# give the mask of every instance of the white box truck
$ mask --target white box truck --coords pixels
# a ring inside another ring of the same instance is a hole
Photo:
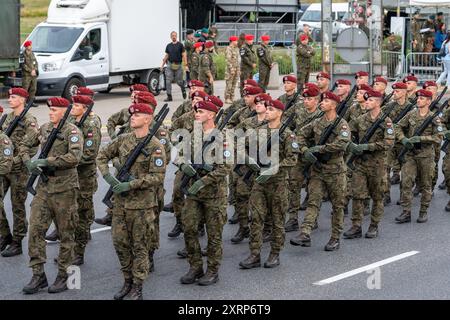
[[[81,86],[86,86],[95,91],[108,92],[113,88],[122,84],[145,83],[154,94],[159,94],[158,83],[161,63],[164,56],[166,46],[170,41],[170,31],[179,32],[179,0],[52,0],[49,7],[47,20],[37,26],[27,38],[33,41],[33,50],[39,63],[38,96],[61,95],[68,98]]]

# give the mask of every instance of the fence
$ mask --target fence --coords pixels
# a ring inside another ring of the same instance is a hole
[[[405,61],[404,62],[404,57],[400,52],[388,51],[382,51],[382,73],[388,80],[395,81],[401,79],[403,76],[404,65]]]
[[[429,53],[425,52],[411,52],[406,55],[406,61],[404,67],[403,73],[405,74],[412,73],[422,82],[429,80],[433,80],[434,81],[438,79],[440,74],[443,70],[441,62],[438,56],[440,54],[436,52]]]

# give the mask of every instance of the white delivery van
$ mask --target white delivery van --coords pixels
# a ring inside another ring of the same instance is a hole
[[[166,46],[170,41],[170,31],[179,32],[179,0],[154,1],[144,0],[52,0],[49,7],[47,20],[37,25],[28,38],[33,41],[33,49],[39,64],[39,73],[37,94],[41,96],[61,95],[68,98],[81,86],[86,86],[95,91],[106,92],[121,84],[147,83],[150,90],[155,94],[159,94],[158,83],[161,63],[164,56]]]

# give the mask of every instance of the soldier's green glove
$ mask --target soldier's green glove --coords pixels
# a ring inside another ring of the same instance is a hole
[[[116,186],[116,185],[120,184],[120,181],[109,173],[104,176],[103,177],[106,182],[112,187]]]
[[[405,137],[405,138],[402,139],[401,142],[404,146],[406,149],[410,150],[414,148],[414,146],[412,142],[411,143],[409,139]]]
[[[188,193],[195,196],[205,185],[204,181],[202,179],[199,179],[188,189]]]
[[[350,142],[347,147],[346,152],[354,154],[356,154],[355,151],[357,144],[353,143],[355,142]]]
[[[269,169],[262,170],[260,175],[257,177],[255,181],[259,184],[267,182],[267,180],[278,172],[279,169],[278,166],[274,166],[272,167],[267,168]]]
[[[444,134],[444,138],[447,140],[450,140],[450,130],[445,130],[443,134]]]
[[[360,155],[364,153],[364,151],[368,151],[369,149],[369,145],[367,144],[358,144],[354,146],[352,152],[353,153],[357,155]]]
[[[308,149],[309,150],[305,151],[303,156],[304,156],[305,161],[306,161],[311,164],[313,164],[317,161],[317,157],[315,157],[313,153]]]
[[[118,133],[114,132],[110,135],[111,140],[113,140],[117,138],[117,134]]]
[[[314,153],[320,153],[320,152],[323,148],[323,146],[321,145],[315,145],[317,146],[310,147],[308,150],[309,152]]]
[[[43,172],[42,171],[41,168],[43,167],[47,167],[48,165],[48,160],[46,159],[39,159],[35,160],[27,161],[25,164],[27,168],[31,174],[36,174],[38,175]]]
[[[419,136],[414,136],[410,138],[409,137],[409,142],[413,143],[411,144],[420,143],[421,141],[421,137]]]
[[[204,164],[203,167],[203,169],[209,172],[213,171],[214,167],[213,165],[209,164]]]
[[[118,193],[118,194],[129,191],[131,189],[130,182],[122,182],[120,183],[119,183],[114,186],[113,186],[112,190],[114,193]]]
[[[196,171],[191,165],[184,163],[180,165],[180,167],[181,171],[188,176],[191,177],[195,176],[197,172]]]

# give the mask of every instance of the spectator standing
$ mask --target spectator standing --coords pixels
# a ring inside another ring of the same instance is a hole
[[[439,77],[437,81],[437,85],[441,85],[444,79],[446,79],[446,86],[450,86],[450,32],[447,32],[447,35],[445,40],[442,45],[445,46],[445,55],[442,60],[444,66],[444,70]]]
[[[189,71],[187,60],[186,51],[182,43],[178,41],[177,36],[177,32],[172,31],[170,35],[172,42],[166,46],[165,54],[161,68],[162,71],[164,67],[167,63],[166,74],[166,82],[167,98],[164,102],[172,101],[172,82],[174,79],[180,87],[182,92],[183,98],[184,100],[187,97],[184,85],[183,72],[183,65],[186,66],[186,71]]]
[[[446,29],[446,25],[443,23],[439,25],[439,29],[437,29],[437,31],[435,35],[433,51],[435,52],[439,52],[439,51],[442,46],[442,45],[446,38],[447,34]]]
[[[413,19],[411,23],[412,43],[412,48],[414,52],[421,52],[422,50],[422,37],[420,31],[421,28],[419,19],[420,15],[418,11],[417,10],[414,14]]]

